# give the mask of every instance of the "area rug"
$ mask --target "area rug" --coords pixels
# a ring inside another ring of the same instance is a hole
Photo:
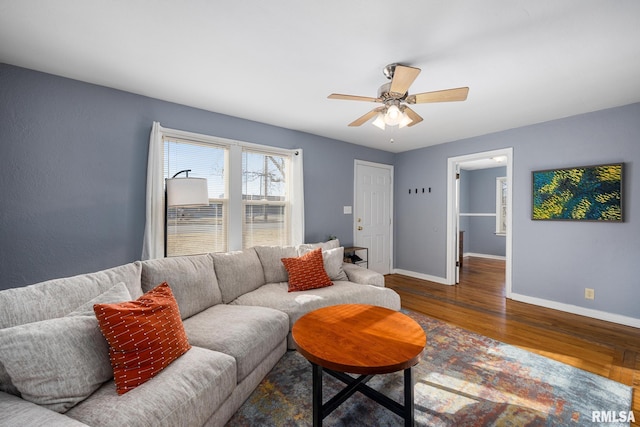
[[[614,381],[468,331],[420,314],[403,310],[423,327],[427,336],[427,345],[421,361],[414,369],[415,391],[415,426],[583,426],[596,425],[594,413],[623,414],[631,409],[632,388]],[[310,363],[296,351],[288,351],[232,418],[226,426],[310,426],[312,422],[312,380]],[[400,417],[357,392],[324,420],[324,426],[397,426],[403,423]],[[368,384],[402,404],[403,375],[399,373],[375,376]],[[342,383],[325,373],[323,393],[325,401],[344,387]],[[624,422],[607,422],[607,426],[630,425]]]

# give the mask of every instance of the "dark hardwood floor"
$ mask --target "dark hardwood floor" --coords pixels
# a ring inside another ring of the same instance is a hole
[[[471,257],[465,259],[460,276],[460,283],[453,287],[396,274],[385,276],[386,286],[399,292],[404,307],[481,334],[528,350],[634,387],[633,408],[636,421],[635,425],[640,426],[640,329],[572,314],[506,299],[504,286],[505,270],[505,261]]]

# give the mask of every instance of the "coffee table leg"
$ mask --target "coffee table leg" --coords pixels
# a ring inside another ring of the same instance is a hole
[[[311,363],[312,365],[312,382],[313,404],[313,427],[321,427],[323,418],[322,409],[323,402],[322,399],[322,390],[323,368],[315,363]]]
[[[412,427],[414,424],[414,391],[412,373],[412,368],[404,369],[404,406],[405,416],[404,414],[405,422],[405,427]]]

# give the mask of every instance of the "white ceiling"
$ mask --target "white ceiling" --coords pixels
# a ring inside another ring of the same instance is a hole
[[[0,0],[0,61],[186,105],[398,153],[422,147],[640,101],[640,1],[636,0],[284,0]],[[415,93],[465,86],[471,88],[466,102],[414,105],[425,121],[411,128],[380,130],[368,124],[353,129],[346,125],[379,104],[326,99],[333,92],[376,97],[378,87],[386,81],[381,69],[393,61],[423,69],[409,91]]]

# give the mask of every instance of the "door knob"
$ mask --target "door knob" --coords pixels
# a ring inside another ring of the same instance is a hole
[[[362,226],[358,226],[357,229],[359,231],[363,230],[363,227]]]

